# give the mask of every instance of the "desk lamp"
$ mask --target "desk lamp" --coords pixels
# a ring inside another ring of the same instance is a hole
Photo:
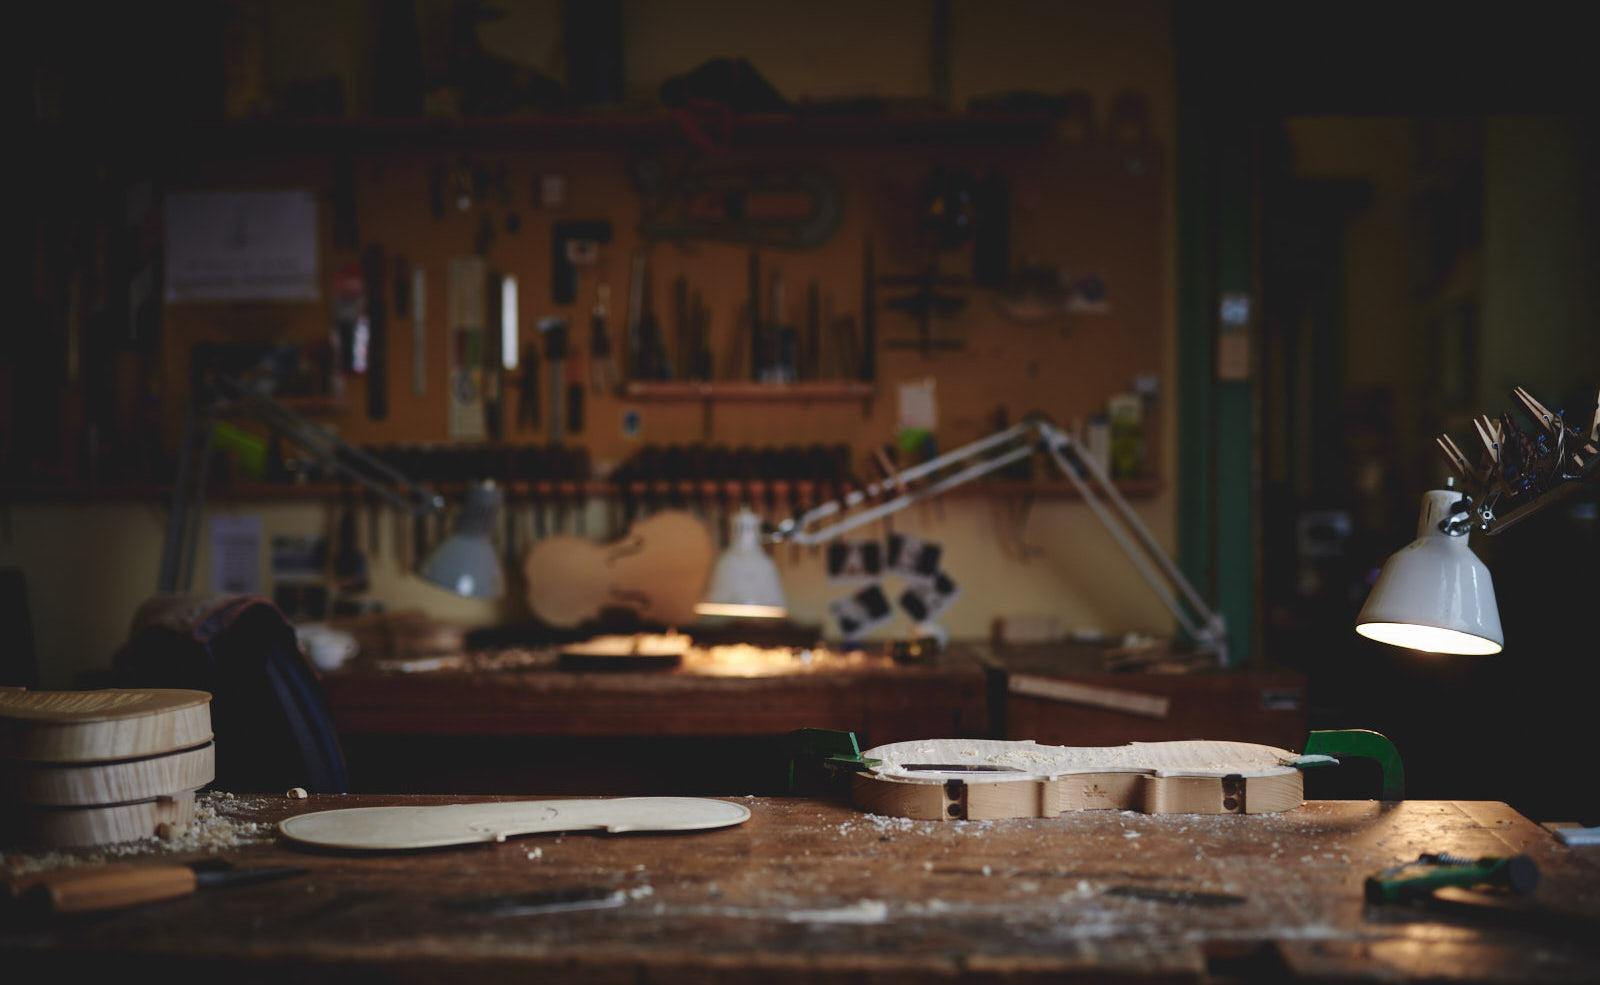
[[[501,492],[492,480],[483,480],[470,488],[455,531],[430,552],[429,557],[417,568],[417,573],[427,581],[465,597],[491,600],[501,597],[504,585],[502,567],[492,539],[501,504]]]
[[[1483,449],[1476,468],[1446,434],[1435,441],[1453,472],[1466,483],[1466,490],[1434,489],[1424,495],[1416,540],[1394,554],[1383,567],[1357,619],[1356,632],[1381,642],[1427,652],[1459,654],[1492,654],[1501,651],[1504,641],[1489,570],[1468,548],[1468,536],[1474,527],[1492,536],[1600,477],[1600,399],[1587,435],[1582,435],[1519,387],[1511,392],[1537,427],[1524,432],[1507,413],[1497,421],[1483,415],[1472,423]]]
[[[781,619],[787,615],[786,600],[775,563],[764,551],[761,542],[760,518],[747,507],[741,507],[731,520],[732,533],[729,546],[716,561],[705,599],[696,605],[695,611],[702,616],[764,619]]]

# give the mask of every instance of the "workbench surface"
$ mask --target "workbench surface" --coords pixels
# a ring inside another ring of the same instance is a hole
[[[309,800],[212,794],[213,821],[248,833],[219,854],[237,864],[292,862],[311,872],[276,882],[203,890],[187,897],[86,917],[23,916],[0,923],[0,967],[27,972],[14,981],[86,980],[89,973],[203,972],[237,983],[374,980],[549,981],[904,981],[1147,977],[1170,981],[1303,980],[1596,981],[1600,968],[1600,854],[1562,846],[1549,832],[1498,802],[1315,801],[1283,814],[1214,816],[1084,812],[1054,818],[980,822],[913,821],[873,816],[831,799],[744,798],[751,820],[724,830],[671,834],[529,836],[499,844],[387,855],[314,854],[274,840],[270,823],[308,810],[501,799],[422,796],[313,796]],[[1531,921],[1523,911],[1474,906],[1461,912],[1363,904],[1362,878],[1429,850],[1473,856],[1529,853],[1544,876],[1531,900],[1547,912]],[[625,891],[620,908],[500,916],[452,911],[443,900],[591,885]],[[179,844],[136,861],[197,857]]]

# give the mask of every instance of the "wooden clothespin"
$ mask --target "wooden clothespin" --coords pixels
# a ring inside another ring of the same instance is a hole
[[[1549,434],[1555,435],[1564,427],[1558,420],[1557,416],[1553,414],[1523,388],[1519,386],[1512,390],[1512,396],[1520,402],[1534,420]]]
[[[1484,448],[1483,463],[1482,468],[1491,471],[1500,464],[1500,429],[1498,423],[1484,415],[1472,421],[1473,426]]]
[[[1466,457],[1448,435],[1441,435],[1436,438],[1436,443],[1447,463],[1453,471],[1457,473],[1464,482],[1474,481],[1476,477]]]

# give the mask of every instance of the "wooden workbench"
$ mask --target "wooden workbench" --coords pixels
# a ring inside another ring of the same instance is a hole
[[[1297,750],[1308,735],[1304,678],[1286,671],[1199,671],[1188,673],[1113,673],[1103,669],[1102,647],[1067,643],[1024,646],[955,642],[929,663],[899,663],[879,654],[749,675],[709,673],[702,667],[625,671],[567,670],[534,654],[511,667],[496,667],[492,656],[412,673],[357,665],[327,675],[323,683],[350,761],[353,789],[366,792],[539,793],[547,795],[689,793],[711,795],[783,792],[746,781],[749,776],[778,778],[779,739],[796,728],[826,728],[853,732],[864,746],[931,738],[1005,737],[1065,745],[1119,745],[1127,742],[1201,738],[1256,742]],[[1064,697],[1008,692],[1007,680],[1060,682],[1076,688]],[[1128,696],[1161,703],[1160,714],[1117,708],[1114,699]],[[726,765],[721,772],[706,772],[700,764],[713,759]]]
[[[931,663],[903,664],[877,654],[745,676],[686,667],[656,670],[564,670],[551,658],[508,669],[457,668],[401,673],[355,667],[325,675],[323,683],[349,763],[353,792],[604,794],[776,794],[784,772],[782,738],[797,728],[826,728],[853,732],[862,743],[875,744],[936,736],[981,737],[990,733],[988,670],[971,654],[952,652]]]
[[[1570,848],[1501,803],[1322,801],[1285,814],[1157,817],[1108,811],[1004,822],[916,822],[865,815],[834,799],[747,799],[753,818],[735,828],[683,834],[533,836],[504,843],[409,854],[358,856],[297,851],[262,834],[223,854],[234,863],[296,863],[311,871],[290,880],[221,889],[92,917],[0,920],[0,966],[17,982],[205,973],[229,984],[395,980],[651,982],[682,981],[1033,981],[1108,977],[1188,981],[1268,980],[1557,982],[1596,981],[1600,966],[1600,854]],[[1465,855],[1529,853],[1544,875],[1533,900],[1562,915],[1523,925],[1494,910],[1474,909],[1478,916],[1363,904],[1362,879],[1369,873],[1440,849]],[[452,912],[441,901],[578,886],[617,887],[628,894],[620,908],[498,916]],[[309,801],[270,797],[224,798],[218,812],[235,822],[269,822],[314,809],[493,798],[314,796]],[[1167,900],[1123,894],[1175,891]]]

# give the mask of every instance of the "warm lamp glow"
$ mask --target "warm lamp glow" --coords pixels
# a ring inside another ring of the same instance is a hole
[[[750,510],[742,509],[731,519],[732,533],[729,547],[717,560],[705,599],[696,606],[697,615],[742,618],[781,618],[787,615],[786,602],[776,566],[760,545],[760,518]]]
[[[1503,646],[1495,641],[1448,629],[1413,624],[1373,622],[1357,625],[1356,630],[1362,635],[1383,643],[1427,652],[1474,655],[1488,655],[1500,652]]]
[[[719,616],[737,618],[783,618],[786,614],[786,610],[783,606],[708,602],[696,604],[695,610],[697,614],[708,616]]]

